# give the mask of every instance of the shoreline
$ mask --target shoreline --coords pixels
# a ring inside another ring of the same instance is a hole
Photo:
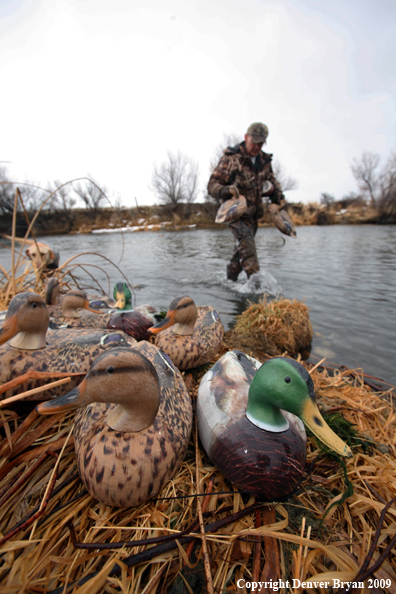
[[[158,205],[131,208],[75,209],[67,211],[41,211],[34,222],[33,231],[36,236],[47,235],[64,235],[90,233],[152,231],[213,228],[226,228],[228,224],[216,224],[215,219],[218,205],[212,202],[190,204]],[[396,217],[388,217],[364,203],[346,205],[342,202],[329,205],[288,203],[287,210],[295,226],[329,225],[396,224]],[[24,213],[18,213],[14,222],[11,214],[2,216],[0,223],[0,233],[11,235],[11,230],[15,224],[16,236],[20,238],[26,235],[31,221],[36,217],[37,212],[27,212],[27,219]],[[274,226],[267,210],[259,221],[259,227]]]

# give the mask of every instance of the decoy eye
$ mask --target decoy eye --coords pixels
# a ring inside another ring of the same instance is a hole
[[[286,376],[284,379],[284,380],[286,383],[290,383],[291,382],[291,378],[290,376]]]
[[[107,369],[107,371],[109,374],[113,374],[115,370],[113,366],[109,366]]]

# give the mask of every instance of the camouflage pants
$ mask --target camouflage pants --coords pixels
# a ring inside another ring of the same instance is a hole
[[[259,265],[254,238],[257,230],[257,221],[250,219],[245,220],[239,220],[229,224],[230,229],[234,236],[235,240],[235,250],[227,269],[227,277],[232,280],[236,280],[240,272],[244,270],[249,278],[254,273],[258,272],[260,268]]]

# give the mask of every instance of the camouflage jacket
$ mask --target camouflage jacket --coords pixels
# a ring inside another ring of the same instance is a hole
[[[221,191],[224,186],[232,185],[236,186],[240,194],[246,197],[248,207],[247,212],[240,218],[257,219],[263,216],[262,193],[263,182],[267,180],[271,182],[274,187],[274,191],[270,198],[271,202],[279,203],[282,198],[284,198],[280,185],[276,179],[271,166],[272,155],[261,151],[254,165],[245,148],[245,143],[243,142],[234,147],[230,147],[226,149],[217,166],[211,176],[208,185],[208,193],[215,198],[221,201]]]

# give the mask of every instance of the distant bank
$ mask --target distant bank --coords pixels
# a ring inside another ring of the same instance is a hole
[[[35,222],[33,229],[36,236],[87,233],[103,229],[114,230],[178,230],[182,228],[201,228],[220,227],[214,223],[218,205],[211,202],[170,205],[159,205],[129,208],[102,208],[94,210],[84,209],[73,209],[65,211],[41,211]],[[361,202],[344,203],[340,201],[330,205],[291,203],[286,207],[295,225],[372,224],[396,224],[396,216],[386,216],[382,213]],[[35,214],[33,211],[26,214],[18,213],[16,225],[16,235],[20,237],[24,236]],[[12,215],[2,215],[0,222],[0,233],[12,234]],[[271,226],[271,222],[267,212],[259,222],[259,226]]]

